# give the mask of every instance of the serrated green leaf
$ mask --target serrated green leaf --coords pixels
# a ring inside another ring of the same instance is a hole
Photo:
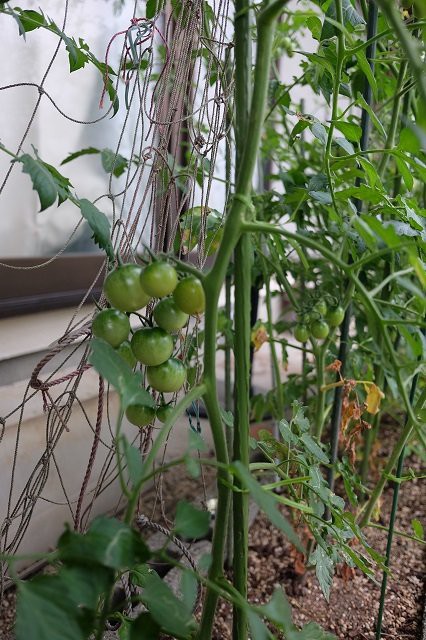
[[[107,173],[112,173],[116,177],[118,177],[124,173],[128,166],[128,160],[120,154],[116,153],[111,150],[106,148],[102,150],[101,155],[102,165],[104,169]]]
[[[309,563],[315,565],[317,578],[322,591],[327,601],[329,600],[330,593],[334,572],[334,564],[331,558],[321,546],[318,544],[316,548],[309,558]]]
[[[87,155],[98,154],[102,152],[98,149],[93,147],[88,147],[75,152],[68,155],[61,163],[61,165],[63,165],[72,161],[82,156]]]
[[[59,576],[38,576],[30,581],[22,581],[18,583],[17,618],[15,630],[16,640],[71,640],[83,640],[87,637],[81,625],[79,613],[74,601],[69,594],[66,582]]]
[[[150,407],[155,407],[154,401],[150,394],[143,388],[143,377],[140,371],[134,372],[123,358],[106,342],[99,338],[92,338],[91,343],[91,353],[89,360],[101,376],[107,380],[116,390],[120,395],[122,407],[124,411],[130,404],[141,404]]]
[[[83,607],[93,611],[96,611],[99,600],[110,588],[114,582],[114,573],[111,569],[101,566],[91,566],[73,565],[75,566],[62,567],[59,574],[62,580],[66,583],[69,596],[74,602],[76,607]]]
[[[303,443],[308,451],[312,455],[323,464],[328,464],[329,460],[327,456],[319,445],[309,434],[305,432],[301,435],[300,439]]]
[[[416,155],[420,152],[421,144],[419,139],[415,132],[409,127],[404,127],[400,132],[399,144],[398,145],[401,150]]]
[[[197,578],[194,574],[187,570],[183,570],[180,583],[180,590],[185,607],[189,611],[193,611],[197,600],[198,590],[198,582]]]
[[[336,137],[335,139],[334,137],[334,142],[347,152],[347,153],[351,155],[355,153],[355,150],[352,144],[345,138],[340,137]]]
[[[328,136],[326,128],[320,123],[318,122],[314,122],[311,126],[310,124],[310,129],[312,133],[317,139],[321,141],[324,146],[327,144],[327,140]]]
[[[360,14],[356,11],[351,2],[351,0],[342,0],[342,9],[344,25],[352,27],[353,30],[357,31],[364,28],[365,24],[365,21]],[[333,37],[337,34],[337,30],[335,26],[331,24],[326,20],[324,20],[323,28],[321,33],[320,40],[321,42],[325,40]],[[333,0],[329,6],[326,13],[326,18],[331,18],[332,20],[336,20],[337,16],[335,0]]]
[[[309,195],[315,200],[325,205],[329,205],[333,203],[332,197],[330,193],[325,191],[309,191]]]
[[[130,624],[128,640],[157,640],[160,636],[161,627],[152,617],[149,612],[143,612]]]
[[[24,35],[24,34],[33,30],[47,25],[47,22],[42,12],[38,12],[34,10],[21,10],[17,11],[19,19],[22,30],[20,28],[20,35]]]
[[[174,529],[178,534],[185,538],[201,538],[208,533],[210,525],[210,515],[208,511],[198,509],[191,504],[185,501],[179,501],[177,505],[175,520]]]
[[[80,534],[68,529],[63,533],[58,542],[59,557],[65,564],[92,565],[99,565],[113,569],[125,569],[146,561],[150,556],[150,552],[139,534],[124,523],[112,518],[101,516],[92,521],[86,534]]]
[[[121,438],[123,449],[124,458],[129,475],[131,481],[133,486],[137,486],[139,482],[143,476],[143,467],[141,453],[139,449],[133,445],[130,444],[125,435],[124,434]]]
[[[164,581],[159,578],[157,574],[152,574],[146,578],[145,587],[141,596],[142,600],[147,607],[152,617],[161,627],[166,632],[173,635],[177,638],[189,638],[190,634],[194,631],[196,625],[191,613],[182,601],[178,599]]]
[[[114,260],[114,251],[111,240],[110,231],[110,224],[106,215],[102,212],[92,203],[86,199],[80,199],[76,201],[81,211],[82,216],[87,222],[93,233],[93,237],[94,241],[99,247],[105,251],[110,260]]]
[[[386,138],[386,132],[381,122],[372,108],[365,100],[361,93],[357,93],[357,102],[361,108],[365,110],[370,116],[372,122],[375,127],[380,134],[384,141]]]
[[[53,204],[54,204],[58,196],[58,192],[57,185],[51,173],[41,160],[32,158],[29,154],[23,154],[22,156],[18,157],[16,161],[23,163],[23,172],[29,175],[33,184],[33,188],[39,196],[41,211],[46,209]]]
[[[231,411],[226,411],[221,407],[220,406],[220,411],[222,419],[222,420],[227,427],[231,427],[231,429],[234,425],[234,417]]]
[[[247,616],[250,629],[251,635],[252,640],[269,640],[274,637],[258,615],[253,611],[249,609],[247,612]]]
[[[395,155],[395,161],[397,165],[400,174],[408,190],[412,189],[414,184],[414,180],[413,176],[411,172],[404,161],[399,157]]]
[[[366,77],[367,81],[371,88],[373,95],[374,99],[377,100],[378,94],[378,89],[376,79],[372,69],[366,57],[364,50],[360,50],[355,53],[359,67]]]
[[[336,120],[334,123],[335,128],[342,132],[346,139],[353,142],[358,142],[360,139],[362,134],[362,130],[360,126],[351,122],[344,122],[340,120]]]
[[[289,142],[289,143],[291,147],[294,143],[298,135],[299,135],[309,126],[309,122],[306,120],[299,120],[293,128],[290,135]]]
[[[259,612],[269,620],[280,627],[282,627],[285,632],[291,631],[293,627],[291,607],[284,592],[281,588],[275,588],[270,600],[264,605],[258,607]]]
[[[270,493],[266,493],[245,467],[240,461],[235,461],[232,466],[237,475],[249,491],[253,499],[265,513],[273,524],[282,531],[293,545],[298,549],[303,552],[304,548],[292,526],[277,508],[277,504],[273,497]]]

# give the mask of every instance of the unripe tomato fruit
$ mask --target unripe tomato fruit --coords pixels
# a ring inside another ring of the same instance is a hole
[[[116,309],[106,309],[99,312],[95,317],[92,324],[92,331],[94,336],[101,338],[114,347],[118,347],[124,340],[126,340],[130,331],[130,324],[128,316]]]
[[[187,374],[185,365],[179,360],[175,358],[171,358],[158,366],[151,366],[147,367],[147,379],[150,386],[154,389],[161,392],[176,392],[182,387],[186,380],[186,376]]]
[[[315,304],[314,306],[314,310],[318,312],[320,315],[325,316],[325,315],[327,312],[327,304],[325,300],[318,300]]]
[[[105,280],[103,290],[106,297],[112,306],[120,310],[129,312],[138,310],[146,306],[151,297],[143,290],[140,280],[142,269],[139,265],[130,263],[118,267],[111,272]]]
[[[137,360],[133,353],[131,347],[130,342],[126,340],[120,344],[120,345],[116,350],[119,355],[127,362],[132,369],[136,366]]]
[[[307,342],[309,338],[309,332],[307,327],[303,324],[300,324],[295,327],[294,334],[295,339],[300,342],[303,343]]]
[[[179,309],[190,315],[198,314],[203,312],[205,308],[205,295],[203,286],[200,280],[193,276],[187,276],[180,281],[173,292],[173,297]]]
[[[137,330],[134,334],[131,341],[131,348],[137,360],[146,365],[153,366],[159,365],[169,359],[173,351],[173,340],[170,334],[169,334],[162,329],[157,327],[153,328],[148,327]]]
[[[127,407],[126,412],[126,416],[130,423],[134,425],[139,427],[143,427],[151,423],[154,419],[156,414],[155,409],[144,405],[138,404],[132,404]]]
[[[167,405],[161,405],[157,408],[156,415],[159,421],[163,423],[165,423],[168,418],[170,417],[174,410],[174,406],[169,404]]]
[[[158,326],[169,332],[175,332],[182,328],[188,321],[189,315],[183,312],[176,304],[173,298],[169,297],[162,300],[156,305],[153,311],[153,317]]]
[[[329,327],[327,323],[323,320],[316,320],[310,324],[310,328],[311,334],[317,339],[324,339],[328,336],[329,332]]]
[[[343,321],[345,313],[343,308],[339,305],[334,308],[329,309],[326,315],[326,320],[330,327],[336,327],[340,325]]]
[[[157,262],[150,263],[141,273],[140,279],[142,287],[146,293],[153,297],[160,298],[168,295],[173,292],[178,282],[178,278],[177,273],[174,267],[166,262]]]

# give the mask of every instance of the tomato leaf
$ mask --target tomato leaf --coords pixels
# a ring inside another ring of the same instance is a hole
[[[160,636],[161,627],[154,620],[149,612],[143,612],[130,624],[129,631],[128,640],[157,640]]]
[[[59,576],[38,576],[30,581],[20,581],[18,585],[17,618],[15,630],[17,640],[63,640],[84,640],[87,636],[80,623],[78,616],[78,610],[74,601],[70,594],[67,582]]]
[[[182,600],[178,599],[164,581],[156,574],[151,574],[146,579],[145,586],[141,598],[144,603],[147,607],[152,617],[161,627],[165,632],[173,635],[179,638],[188,638],[194,630],[196,626],[195,622],[190,611]]]
[[[302,441],[309,453],[319,460],[322,463],[326,464],[330,461],[327,456],[324,452],[321,447],[309,434],[305,432],[301,435],[300,440]]]
[[[210,522],[210,515],[208,511],[198,509],[186,501],[179,501],[177,505],[174,529],[177,533],[185,538],[201,538],[208,533]]]
[[[90,565],[99,565],[112,569],[125,569],[146,561],[150,556],[149,550],[139,534],[124,523],[112,518],[101,516],[92,521],[86,534],[80,534],[68,529],[63,533],[58,542],[59,558],[66,564],[76,564],[81,566]]]
[[[155,407],[154,401],[150,394],[143,388],[143,377],[140,371],[134,372],[127,363],[108,343],[101,339],[97,338],[92,338],[91,343],[91,354],[89,360],[101,376],[105,378],[116,390],[120,394],[123,411],[131,404],[142,404],[149,407]]]
[[[88,147],[75,152],[68,155],[61,163],[61,165],[63,165],[72,161],[82,156],[86,155],[97,154],[101,153],[102,152],[98,149],[93,147]]]
[[[23,172],[28,174],[32,180],[33,188],[38,194],[40,202],[40,212],[54,204],[59,195],[59,188],[62,194],[65,185],[70,184],[67,178],[56,172],[56,175],[50,170],[54,168],[44,163],[38,158],[34,158],[28,154],[24,154],[15,160],[23,164]]]
[[[114,251],[111,240],[110,233],[110,224],[108,219],[105,214],[98,209],[93,203],[86,199],[81,199],[76,201],[80,208],[82,216],[84,217],[93,233],[93,240],[100,248],[104,250],[111,261],[114,260]]]
[[[143,466],[142,462],[141,453],[139,449],[133,445],[132,446],[124,435],[120,438],[123,446],[123,451],[126,464],[130,479],[133,485],[136,486],[143,477]]]
[[[104,169],[107,173],[112,173],[116,177],[118,177],[124,173],[128,166],[128,160],[123,156],[107,148],[102,150],[101,155],[102,165]]]
[[[315,550],[311,555],[309,559],[309,563],[315,565],[317,578],[322,591],[327,601],[329,600],[331,586],[334,573],[334,564],[332,560],[325,550],[318,544]]]

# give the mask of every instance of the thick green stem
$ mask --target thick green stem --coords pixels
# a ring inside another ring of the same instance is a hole
[[[315,423],[314,434],[319,440],[321,438],[324,422],[325,399],[326,393],[323,389],[324,381],[325,353],[323,348],[319,347],[315,352],[317,384],[317,389]]]
[[[209,416],[218,462],[227,461],[228,457],[217,397],[215,364],[216,356],[217,308],[220,290],[226,276],[226,271],[234,249],[240,237],[247,208],[250,208],[250,199],[252,179],[255,167],[265,109],[269,80],[269,74],[274,26],[274,21],[286,0],[277,0],[272,4],[260,11],[258,18],[258,38],[254,81],[248,128],[250,135],[246,139],[237,178],[236,192],[224,226],[223,240],[218,251],[214,265],[204,280],[204,287],[206,295],[206,315],[204,365],[205,381],[207,392],[204,399]],[[222,575],[225,533],[230,491],[226,485],[228,481],[228,473],[220,472],[218,476],[218,500],[216,524],[212,547],[212,562],[209,572],[209,581],[214,582]],[[211,634],[218,595],[216,591],[208,587],[204,604],[200,629],[198,635],[199,640],[209,640]]]

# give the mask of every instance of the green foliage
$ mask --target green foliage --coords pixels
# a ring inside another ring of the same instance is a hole
[[[33,184],[33,189],[37,192],[40,202],[41,212],[58,201],[58,206],[71,196],[70,187],[72,186],[68,178],[62,175],[52,166],[42,161],[39,157],[36,149],[34,148],[35,158],[27,154],[17,157],[16,161],[22,163],[23,167],[23,172],[29,175]]]
[[[110,224],[108,219],[105,214],[101,211],[87,199],[79,199],[77,203],[81,211],[82,216],[87,222],[93,233],[93,240],[99,247],[105,251],[109,259],[112,261],[114,260],[114,251],[111,240],[110,231]]]
[[[91,342],[91,350],[90,361],[101,376],[105,378],[116,390],[120,397],[122,409],[125,410],[130,404],[141,404],[150,407],[156,406],[151,396],[142,386],[143,379],[140,371],[134,372],[128,364],[109,344],[102,340],[94,337]]]
[[[174,529],[176,533],[185,538],[201,538],[207,534],[210,524],[210,515],[208,511],[203,511],[196,508],[186,501],[179,501],[177,505]]]
[[[113,69],[97,59],[90,50],[88,45],[82,38],[76,39],[68,36],[48,17],[41,11],[29,10],[21,9],[17,7],[13,9],[9,8],[0,7],[0,13],[4,13],[12,16],[17,23],[20,35],[25,38],[27,33],[40,28],[43,28],[60,37],[64,43],[68,53],[70,73],[83,68],[88,63],[93,64],[100,72],[104,81],[107,70],[109,78],[106,81],[106,89],[112,104],[114,116],[119,108],[119,103],[116,90],[110,76],[115,76]]]

